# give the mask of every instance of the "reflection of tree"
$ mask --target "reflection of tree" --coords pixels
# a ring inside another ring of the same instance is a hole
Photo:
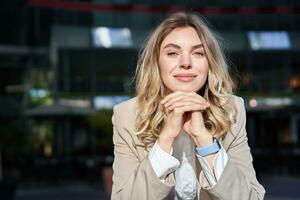
[[[28,142],[32,149],[34,153],[38,155],[40,154],[47,157],[52,155],[52,145],[54,138],[53,124],[52,124],[50,120],[42,120],[42,121],[37,123],[37,122],[33,120],[29,123],[29,127],[31,131],[31,133],[28,137]]]
[[[15,162],[17,157],[24,151],[25,143],[25,137],[24,133],[26,132],[24,125],[24,121],[21,114],[21,106],[19,102],[14,98],[6,97],[2,97],[0,100],[1,109],[0,116],[1,125],[0,123],[0,170],[3,169],[3,164],[7,162]],[[4,172],[0,172],[0,180],[3,173]]]
[[[30,94],[30,101],[28,105],[30,106],[41,105],[45,104],[48,105],[53,103],[51,88],[52,84],[53,75],[51,71],[49,70],[38,68],[32,68],[30,72],[31,79],[29,80],[30,82],[31,87]]]
[[[113,134],[111,118],[112,116],[112,110],[104,109],[97,111],[94,115],[88,117],[88,121],[90,124],[95,130],[97,135],[96,138],[96,144],[101,153],[108,154],[112,154],[113,147],[112,138],[112,134]]]

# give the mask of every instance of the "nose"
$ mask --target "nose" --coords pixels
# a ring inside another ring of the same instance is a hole
[[[192,67],[191,65],[191,61],[189,55],[182,55],[180,61],[180,68],[188,69]]]

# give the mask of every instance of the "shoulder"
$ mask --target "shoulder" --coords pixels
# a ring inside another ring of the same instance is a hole
[[[137,97],[132,97],[134,98],[131,98],[127,100],[117,104],[114,106],[114,110],[122,110],[120,111],[124,110],[133,109],[136,105],[136,103]]]
[[[231,95],[232,100],[234,103],[236,111],[235,118],[234,122],[231,127],[231,132],[235,137],[239,133],[241,129],[245,128],[246,122],[246,113],[244,99],[241,97],[235,95]]]
[[[225,149],[228,149],[231,143],[238,138],[246,136],[245,126],[246,124],[246,114],[244,102],[243,98],[235,95],[230,95],[229,97],[229,101],[234,104],[236,112],[234,118],[233,122],[231,124],[229,131],[224,136],[222,139],[222,144]]]
[[[236,123],[241,123],[241,121],[245,120],[246,116],[245,103],[243,98],[235,95],[232,95],[233,100],[236,107]]]
[[[234,102],[234,103],[238,110],[241,108],[244,108],[244,99],[242,97],[235,95],[229,95],[229,97],[230,101]]]
[[[235,123],[237,123],[241,120],[239,119],[245,117],[245,103],[243,98],[239,96],[235,95],[229,95],[229,102],[233,103],[235,111],[235,118],[234,116],[233,121],[235,121]]]
[[[113,108],[114,118],[116,123],[117,122],[123,124],[129,123],[133,123],[135,120],[137,112],[137,98],[135,97],[132,98],[115,105]]]

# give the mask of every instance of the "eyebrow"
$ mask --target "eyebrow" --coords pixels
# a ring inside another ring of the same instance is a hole
[[[163,49],[170,47],[177,48],[175,49],[180,49],[182,48],[178,45],[173,43],[170,43],[166,45]],[[192,45],[192,50],[200,48],[204,48],[204,45],[202,44],[198,44],[193,46]]]

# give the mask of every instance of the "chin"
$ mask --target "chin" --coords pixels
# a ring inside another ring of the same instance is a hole
[[[176,89],[175,87],[173,91],[178,91],[193,92],[197,92],[202,88],[198,88],[184,87],[176,87]]]
[[[203,88],[201,87],[205,87],[205,82],[202,82],[201,80],[197,80],[192,82],[187,83],[183,83],[175,81],[173,82],[172,80],[171,84],[166,84],[167,88],[171,88],[169,89],[173,92],[178,91],[193,92],[197,92]]]

